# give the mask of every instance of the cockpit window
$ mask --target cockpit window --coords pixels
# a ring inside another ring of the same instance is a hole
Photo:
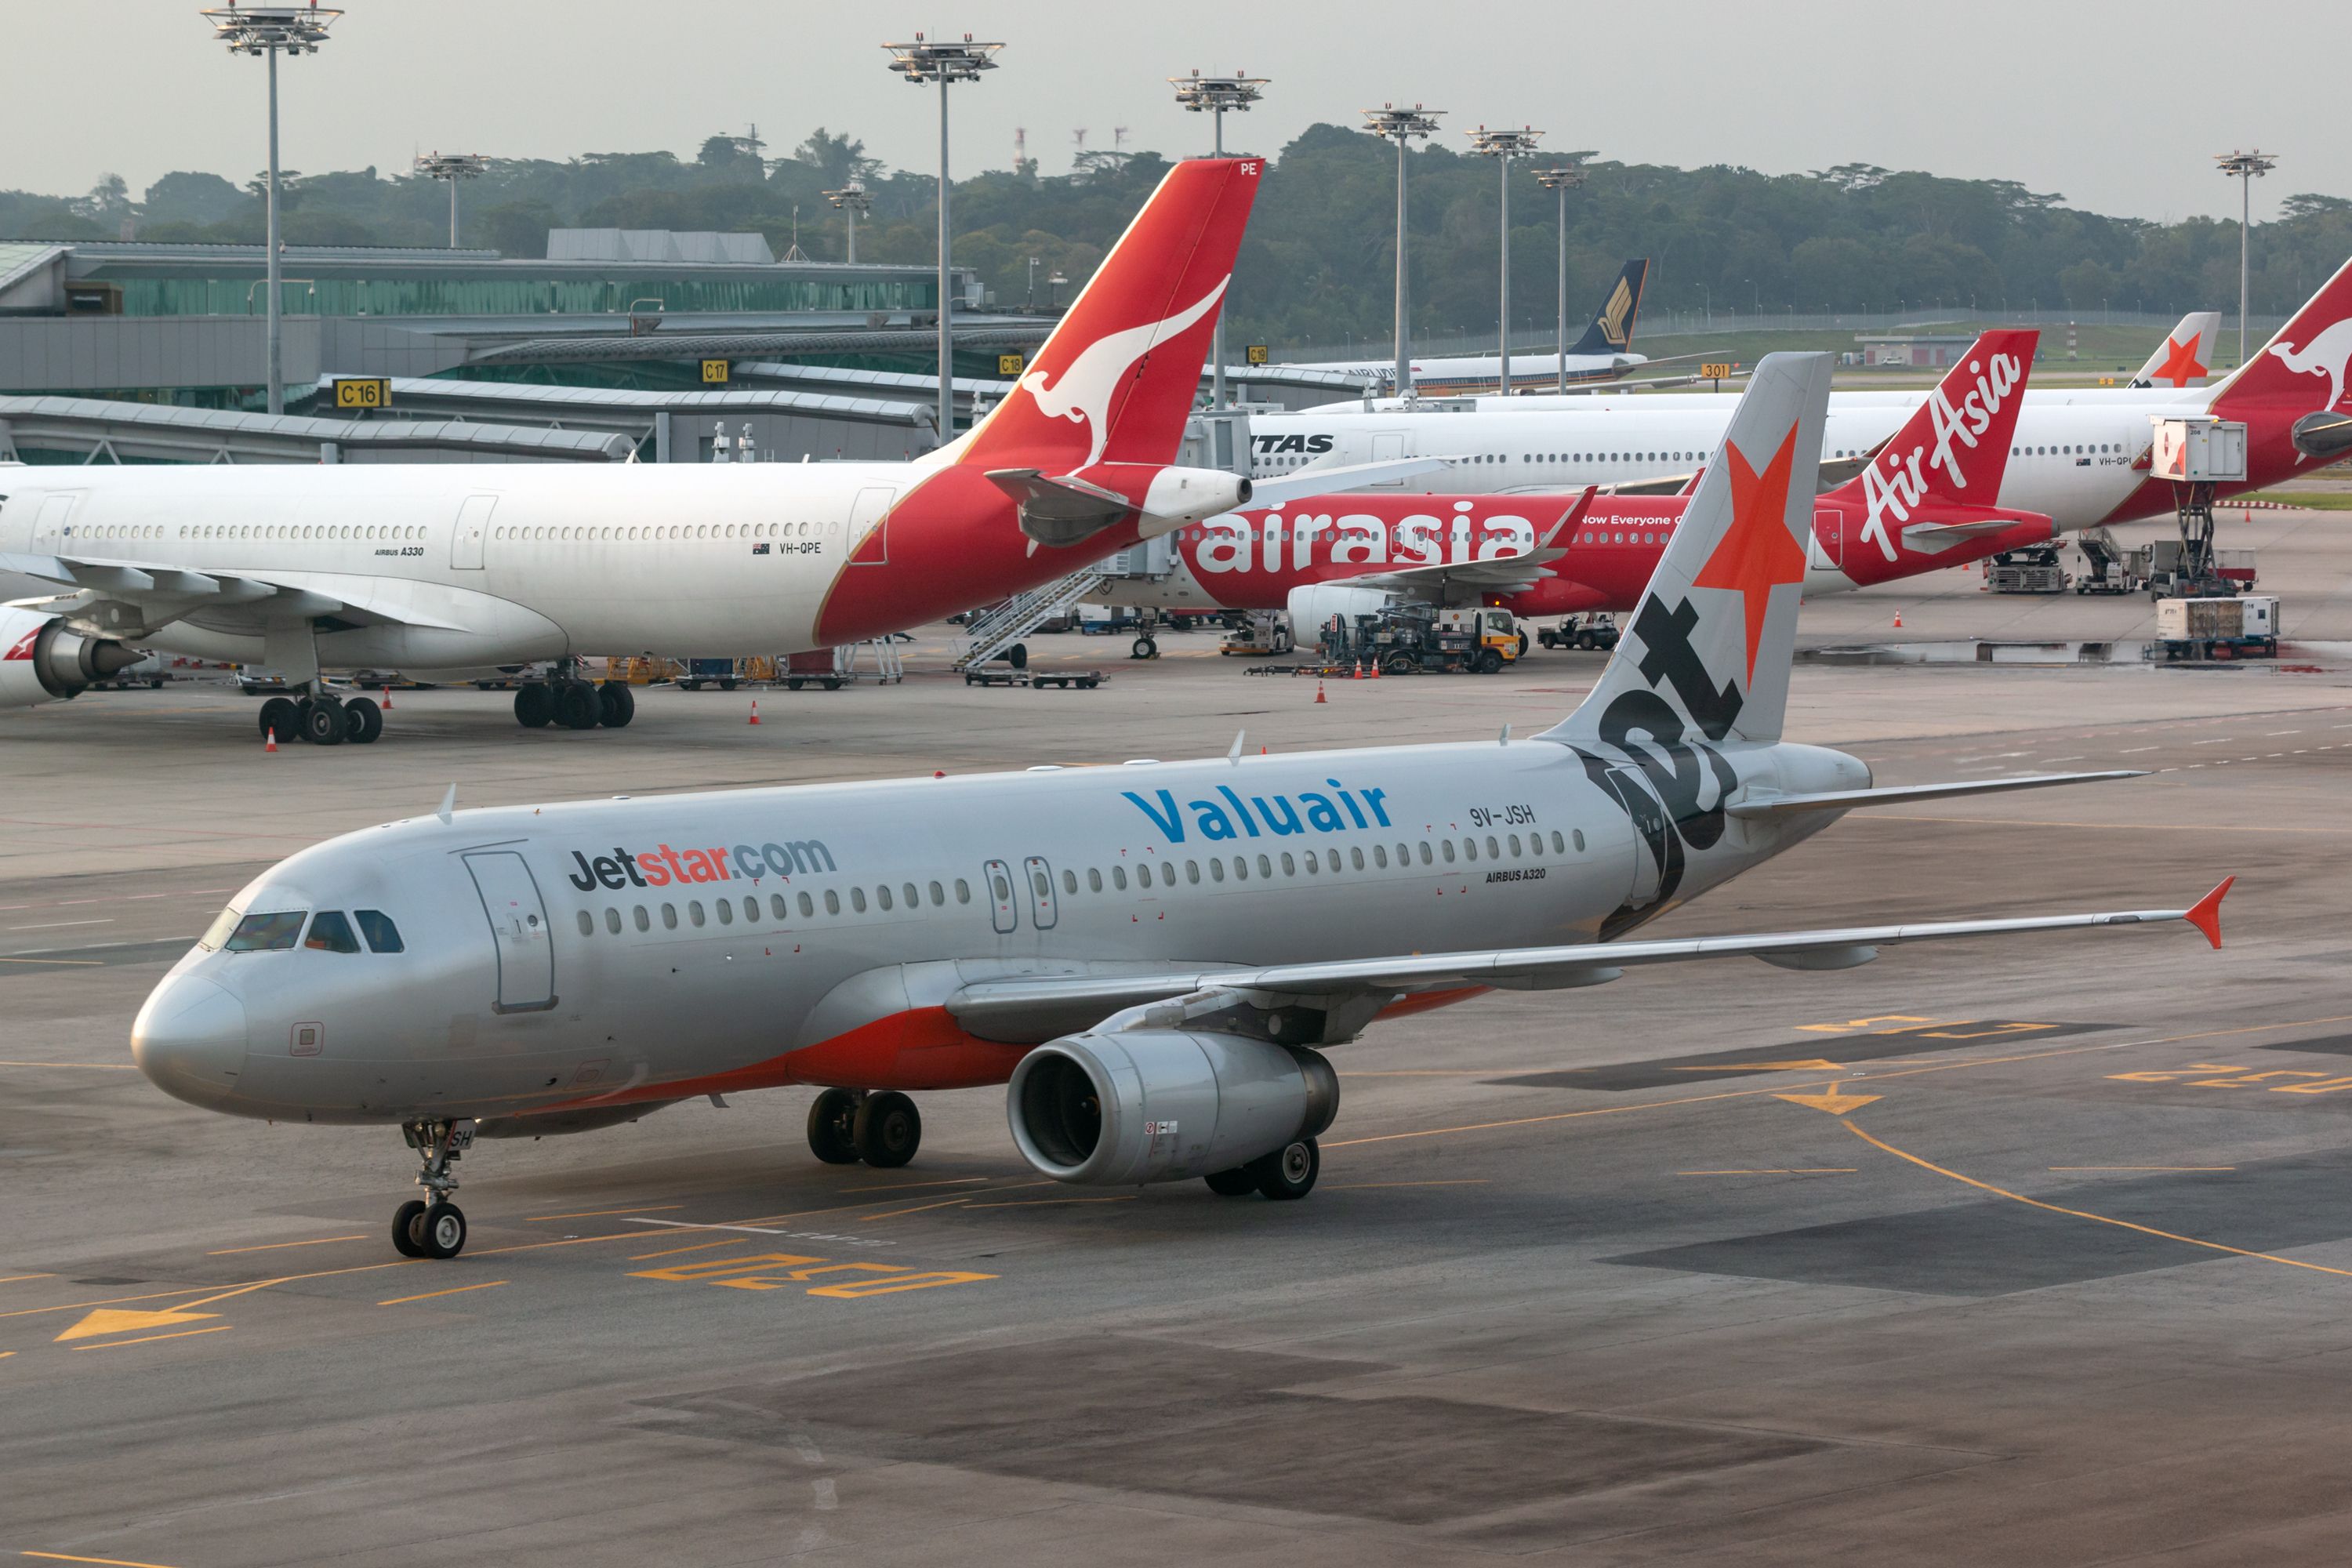
[[[243,917],[225,944],[227,952],[273,951],[291,949],[295,946],[307,917],[307,910],[252,914]]]
[[[242,918],[242,911],[234,906],[226,907],[199,939],[198,945],[205,951],[218,951]]]
[[[396,953],[404,951],[403,941],[394,922],[379,910],[362,909],[355,911],[355,918],[370,949],[376,953]]]
[[[346,916],[340,911],[320,911],[313,917],[303,945],[306,949],[341,953],[357,953],[360,950],[359,942]]]

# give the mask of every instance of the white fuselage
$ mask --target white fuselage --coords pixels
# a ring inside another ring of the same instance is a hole
[[[219,574],[258,574],[357,605],[381,604],[396,616],[319,636],[324,663],[436,668],[505,663],[583,652],[779,653],[809,648],[822,600],[866,528],[930,468],[916,464],[207,466],[18,468],[0,480],[0,552],[87,559]],[[210,626],[201,600],[184,617],[138,639],[142,645],[205,657],[258,660],[262,640],[244,626]]]
[[[385,1121],[538,1110],[623,1088],[638,1093],[764,1068],[766,1079],[918,1088],[973,1079],[907,1056],[897,1036],[964,984],[1007,976],[1103,974],[1340,959],[1412,948],[1427,951],[1591,941],[1615,910],[1666,910],[1817,831],[1832,815],[1738,821],[1659,882],[1662,858],[1574,750],[1548,741],[1412,747],[598,801],[421,817],[335,838],[284,861],[236,896],[233,913],[369,910],[397,923],[403,952],[194,950],[158,988],[133,1031],[142,1068],[175,1094],[222,1110],[298,1121]],[[1803,745],[1725,746],[1741,793],[1854,787],[1869,777],[1856,760]],[[317,1026],[323,1047],[289,1050],[284,1019]],[[826,1074],[781,1058],[821,1052]]]
[[[1689,472],[1718,445],[1738,399],[1703,394],[1647,394],[1544,400],[1549,406],[1523,412],[1515,397],[1509,409],[1373,410],[1348,404],[1298,414],[1257,416],[1252,420],[1253,458],[1260,475],[1289,474],[1315,461],[1335,466],[1401,458],[1444,457],[1458,459],[1441,471],[1372,489],[1440,494],[1522,490],[1560,491]],[[1997,504],[2051,516],[2062,530],[2089,527],[2107,519],[2147,480],[2146,469],[2134,467],[2151,445],[2151,418],[2205,413],[2210,391],[2131,390],[2026,394]],[[1832,394],[1822,456],[1825,463],[1859,458],[1895,433],[1926,394]]]
[[[1510,360],[1514,385],[1539,387],[1556,382],[1563,365],[1571,383],[1614,379],[1648,362],[1644,355],[1635,353],[1584,354],[1516,351]],[[1501,358],[1496,355],[1416,359],[1411,363],[1414,388],[1423,395],[1496,387],[1501,374]],[[1314,363],[1295,367],[1377,378],[1393,377],[1394,363],[1394,359]]]

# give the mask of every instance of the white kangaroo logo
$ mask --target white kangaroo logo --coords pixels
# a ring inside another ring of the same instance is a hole
[[[1058,374],[1043,368],[1022,376],[1021,384],[1045,416],[1086,423],[1089,427],[1090,447],[1083,468],[1100,462],[1108,437],[1108,402],[1131,367],[1162,338],[1182,332],[1215,306],[1230,279],[1221,280],[1198,301],[1169,318],[1109,333],[1090,343]],[[1055,378],[1050,391],[1045,384],[1049,374]]]
[[[2309,341],[2300,351],[2294,344],[2283,342],[2272,346],[2268,351],[2294,372],[2308,374],[2325,374],[2330,378],[2330,392],[2326,406],[2331,409],[2343,397],[2347,363],[2352,362],[2352,317],[2336,321]]]

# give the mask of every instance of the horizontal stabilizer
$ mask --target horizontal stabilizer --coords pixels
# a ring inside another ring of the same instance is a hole
[[[2145,770],[2115,770],[2020,776],[1997,779],[1755,797],[1727,806],[1727,816],[1759,821],[1778,816],[1822,811],[1841,811],[1874,805],[1912,804],[1946,798],[2147,776]]]
[[[1112,490],[1070,475],[1050,477],[1034,468],[989,470],[986,479],[1016,500],[1021,531],[1041,544],[1056,547],[1071,546],[1110,527],[1137,510],[1135,502]]]

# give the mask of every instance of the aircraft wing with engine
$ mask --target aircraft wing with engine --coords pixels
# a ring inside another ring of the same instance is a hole
[[[211,573],[87,557],[0,553],[0,569],[60,585],[60,593],[48,602],[25,602],[61,616],[78,632],[112,637],[143,636],[176,620],[200,616],[209,626],[258,635],[268,622],[332,618],[354,626],[407,626],[463,634],[473,630],[455,602],[461,591],[391,579],[320,573]]]

